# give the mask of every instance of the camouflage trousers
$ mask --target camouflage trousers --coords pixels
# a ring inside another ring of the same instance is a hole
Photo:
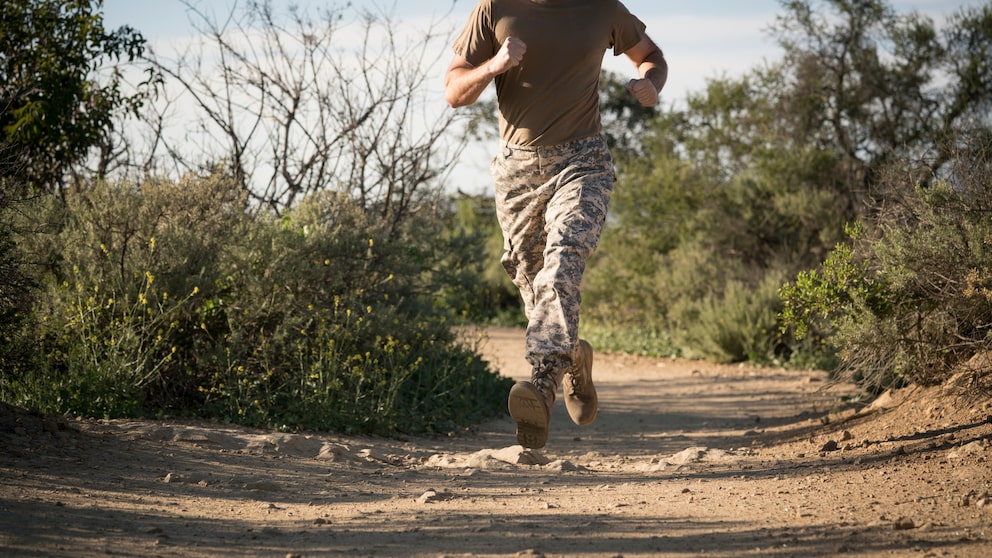
[[[606,217],[615,178],[615,171],[607,145],[601,135],[554,146],[520,146],[504,144],[490,166],[495,186],[495,201],[497,216],[504,238],[503,267],[522,295],[528,321],[525,356],[536,370],[548,370],[556,376],[556,384],[571,364],[573,352],[577,346],[582,278],[588,258],[597,247]]]

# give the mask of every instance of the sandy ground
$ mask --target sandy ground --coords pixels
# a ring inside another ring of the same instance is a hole
[[[0,409],[0,556],[605,556],[992,556],[991,472],[992,402],[967,400],[967,388],[904,389],[863,407],[842,402],[850,388],[825,389],[825,374],[597,354],[594,375],[602,403],[598,420],[587,428],[572,426],[559,400],[556,405],[548,448],[528,452],[515,445],[512,422],[507,417],[447,436],[401,439],[277,433],[200,422],[96,421],[44,417],[8,408]],[[524,379],[521,330],[491,330],[483,351],[507,375]]]

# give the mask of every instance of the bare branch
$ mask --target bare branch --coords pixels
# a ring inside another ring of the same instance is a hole
[[[292,8],[285,14],[275,13],[271,1],[248,2],[240,13],[230,12],[222,24],[216,22],[190,3],[186,4],[201,33],[200,39],[174,60],[153,56],[154,63],[191,108],[179,116],[160,108],[148,119],[154,150],[177,159],[175,169],[222,168],[236,179],[259,205],[278,213],[314,192],[329,190],[350,195],[369,211],[376,211],[384,224],[400,222],[417,204],[434,196],[462,148],[465,140],[454,129],[457,117],[441,103],[430,103],[427,92],[440,43],[449,36],[432,28],[414,33],[401,29],[386,12],[354,8],[325,8],[316,17]],[[186,132],[183,155],[176,143],[163,140],[172,115],[186,119],[178,124]],[[175,107],[181,102],[178,97],[166,100]]]

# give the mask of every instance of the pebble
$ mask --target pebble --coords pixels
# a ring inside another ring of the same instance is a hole
[[[894,522],[893,525],[894,530],[910,530],[915,529],[916,526],[914,521],[911,518],[901,517]]]
[[[429,489],[422,494],[417,500],[418,503],[423,504],[431,503],[439,501],[441,498],[436,490],[432,489]]]

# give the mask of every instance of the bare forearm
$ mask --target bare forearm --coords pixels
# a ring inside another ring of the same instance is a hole
[[[476,67],[451,69],[447,74],[445,82],[445,101],[453,108],[461,107],[474,104],[496,76],[489,69],[489,63]]]
[[[630,81],[627,86],[628,91],[636,97],[643,107],[651,107],[657,104],[659,94],[667,81],[668,73],[668,66],[661,49],[657,47],[651,39],[645,36],[633,47],[624,53],[631,59],[637,70],[639,77]]]
[[[509,36],[505,41],[495,56],[479,66],[474,66],[463,57],[456,56],[446,73],[445,84],[445,98],[449,105],[453,108],[469,105],[475,102],[493,79],[497,76],[519,65],[526,51],[526,45],[523,41]]]
[[[659,49],[647,57],[637,68],[639,74],[642,78],[650,80],[654,86],[656,90],[660,93],[667,82],[668,76],[668,67],[667,62],[662,52]]]

